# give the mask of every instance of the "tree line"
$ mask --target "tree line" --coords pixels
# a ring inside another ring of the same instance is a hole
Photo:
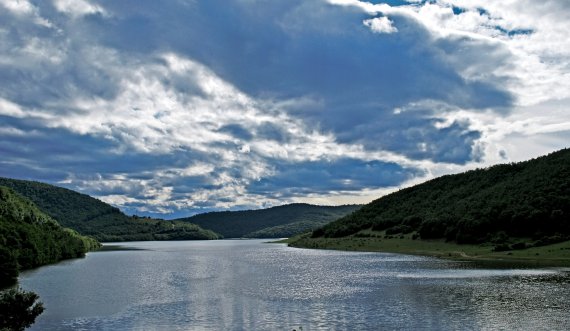
[[[5,187],[0,187],[0,286],[4,287],[12,284],[16,281],[19,270],[32,268],[66,259],[84,256],[85,252],[98,248],[100,244],[95,239],[80,235],[76,231],[62,227],[54,220],[42,212],[30,201],[18,195],[10,189]]]

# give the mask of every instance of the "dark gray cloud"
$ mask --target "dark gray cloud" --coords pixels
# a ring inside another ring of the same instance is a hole
[[[286,132],[284,129],[277,125],[270,122],[264,122],[259,125],[255,130],[256,136],[262,139],[273,140],[281,143],[285,143],[290,141],[292,137],[290,133]]]
[[[470,129],[470,122],[455,122],[443,125],[441,120],[432,117],[433,111],[424,109],[402,112],[381,120],[379,119],[356,125],[349,131],[343,132],[338,135],[339,141],[345,143],[357,141],[370,150],[388,150],[397,151],[415,160],[422,160],[427,159],[439,162],[463,164],[471,160],[479,161],[480,157],[477,153],[475,143],[481,136],[477,130]]]
[[[238,124],[229,124],[231,125],[226,125],[219,129],[218,132],[228,133],[229,134],[235,137],[246,141],[250,141],[253,137],[253,135],[249,130]]]
[[[66,100],[73,99],[79,96],[100,97],[108,99],[115,97],[118,90],[118,77],[113,77],[112,72],[105,69],[105,57],[110,55],[100,53],[92,46],[90,33],[81,27],[80,21],[72,26],[59,26],[58,22],[65,22],[61,16],[56,14],[51,10],[41,10],[52,14],[48,25],[34,24],[30,22],[30,17],[19,15],[10,15],[7,10],[0,14],[0,19],[10,28],[8,33],[2,35],[2,50],[3,56],[10,61],[0,61],[0,83],[3,87],[0,91],[0,96],[24,106],[43,108],[50,104],[61,104]],[[63,113],[70,110],[63,107],[53,110]],[[70,32],[67,28],[74,29]]]
[[[276,175],[253,182],[248,186],[248,191],[258,194],[287,198],[303,195],[314,194],[321,194],[329,192],[357,191],[363,189],[374,189],[380,187],[388,187],[395,186],[414,177],[424,175],[420,169],[406,168],[395,163],[375,161],[366,161],[349,158],[343,158],[338,160],[291,163],[280,163],[275,165]]]

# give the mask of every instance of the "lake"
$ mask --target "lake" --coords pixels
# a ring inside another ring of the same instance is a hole
[[[39,294],[47,309],[30,330],[301,330],[389,330],[393,329],[450,330],[566,330],[570,328],[570,270],[480,267],[470,262],[447,261],[434,258],[392,254],[331,251],[290,248],[282,244],[265,244],[263,240],[223,240],[219,241],[137,242],[119,244],[136,250],[90,252],[84,259],[71,260],[21,273],[20,286]]]

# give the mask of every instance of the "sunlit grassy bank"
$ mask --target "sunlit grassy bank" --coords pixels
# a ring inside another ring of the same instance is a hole
[[[540,266],[553,266],[570,267],[570,241],[545,246],[499,252],[493,251],[494,245],[489,244],[477,245],[460,245],[439,240],[427,240],[413,239],[412,235],[393,237],[387,236],[382,232],[377,233],[362,233],[353,236],[338,238],[311,238],[307,235],[297,236],[279,242],[287,243],[292,247],[320,249],[326,249],[356,251],[385,252],[428,256],[460,260],[520,262]]]

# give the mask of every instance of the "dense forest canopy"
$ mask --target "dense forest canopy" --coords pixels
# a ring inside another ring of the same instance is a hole
[[[99,248],[99,243],[94,239],[80,235],[73,230],[61,226],[53,219],[39,210],[31,201],[20,196],[8,188],[0,186],[0,285],[5,286],[14,282],[18,274],[18,270],[31,268],[55,262],[64,259],[79,257],[83,256],[87,251]]]
[[[211,230],[221,234],[227,238],[238,238],[242,237],[257,238],[273,238],[288,237],[314,229],[319,227],[352,212],[360,207],[359,205],[331,206],[319,206],[299,203],[257,210],[215,212],[200,214],[187,218],[177,219],[180,221],[190,222]]]
[[[91,236],[100,241],[168,240],[219,239],[219,235],[211,231],[203,229],[196,225],[185,222],[174,222],[143,217],[127,216],[117,208],[92,197],[67,189],[43,183],[5,178],[0,178],[0,184],[10,188],[34,202],[38,208],[56,220],[63,226],[73,229],[82,234]]]
[[[545,156],[525,162],[498,165],[483,169],[478,169],[455,175],[446,175],[412,187],[404,189],[376,200],[353,213],[314,231],[312,237],[340,237],[353,235],[362,230],[369,229],[393,234],[417,232],[422,239],[441,238],[459,243],[504,242],[510,237],[529,237],[540,245],[569,239],[570,233],[570,150],[565,149]]]

